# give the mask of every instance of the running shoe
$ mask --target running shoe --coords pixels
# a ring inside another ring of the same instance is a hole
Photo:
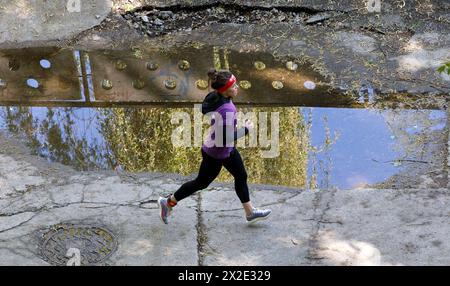
[[[248,223],[251,223],[262,220],[267,219],[271,213],[271,210],[269,209],[261,209],[253,208],[252,213],[251,215],[247,216],[246,217]]]

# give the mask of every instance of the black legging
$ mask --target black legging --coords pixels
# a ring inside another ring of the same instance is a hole
[[[229,158],[221,159],[215,159],[207,154],[201,149],[203,159],[201,163],[199,172],[197,178],[194,180],[184,183],[174,194],[175,200],[180,201],[198,191],[207,188],[219,174],[223,165],[233,176],[235,180],[235,190],[242,204],[250,201],[247,183],[247,174],[241,157],[236,147],[230,154]]]

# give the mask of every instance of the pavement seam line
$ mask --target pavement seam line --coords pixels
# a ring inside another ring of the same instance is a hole
[[[319,248],[318,241],[318,236],[321,229],[321,225],[331,223],[335,223],[342,224],[342,222],[336,222],[328,221],[324,219],[327,211],[331,208],[331,204],[334,200],[335,195],[338,189],[334,188],[329,190],[319,190],[315,197],[313,201],[314,211],[313,219],[315,223],[310,236],[308,240],[308,245],[307,256],[305,257],[309,262],[309,266],[314,264],[318,265],[321,263],[317,262],[325,258],[317,255],[317,249]],[[324,208],[321,208],[321,203],[323,203],[323,200],[326,200],[326,204]],[[317,213],[317,209],[322,209],[318,215]],[[324,191],[329,191],[329,193],[324,193]],[[323,197],[326,196],[326,198]]]
[[[207,243],[207,239],[206,228],[203,222],[202,209],[202,198],[200,193],[201,192],[197,193],[197,223],[196,227],[197,235],[197,244],[198,266],[204,266],[205,252],[205,246]]]

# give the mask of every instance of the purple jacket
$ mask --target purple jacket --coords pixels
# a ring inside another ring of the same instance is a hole
[[[237,119],[236,115],[237,111],[235,106],[230,98],[226,98],[222,96],[215,91],[211,91],[205,98],[202,104],[202,113],[205,114],[215,111],[217,116],[221,116],[222,120],[218,120],[217,123],[221,123],[223,127],[222,128],[223,133],[222,140],[218,140],[219,144],[216,144],[215,140],[216,136],[214,126],[209,136],[208,141],[203,144],[202,149],[205,153],[214,158],[219,159],[224,159],[229,157],[231,152],[235,149],[234,141],[241,137],[246,135],[250,131],[246,128],[242,128],[241,130],[237,130]],[[212,118],[211,125],[212,127],[216,123],[216,119]]]

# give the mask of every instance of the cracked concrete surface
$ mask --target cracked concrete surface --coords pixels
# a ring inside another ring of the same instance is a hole
[[[181,202],[175,209],[168,227],[160,222],[156,201],[158,196],[175,191],[188,178],[166,174],[134,174],[107,172],[80,172],[26,153],[25,149],[10,156],[6,152],[12,148],[21,148],[18,143],[2,136],[2,145],[0,149],[0,179],[2,194],[0,201],[0,265],[48,265],[39,255],[39,233],[50,226],[63,222],[80,222],[106,226],[118,237],[118,250],[106,261],[106,265],[446,265],[450,264],[450,245],[447,235],[450,231],[450,194],[447,189],[420,189],[398,190],[362,189],[354,190],[304,190],[266,186],[251,186],[251,196],[255,205],[272,208],[273,213],[269,219],[253,225],[246,225],[244,214],[231,183],[213,184],[206,190]],[[55,184],[55,175],[51,169],[64,169],[65,175]],[[28,182],[25,188],[23,182]]]
[[[70,0],[62,1],[26,1],[2,0],[0,4],[0,43],[14,44],[38,41],[47,41],[67,39],[85,30],[93,27],[101,23],[111,12],[112,4],[111,0],[92,0],[74,1]]]

